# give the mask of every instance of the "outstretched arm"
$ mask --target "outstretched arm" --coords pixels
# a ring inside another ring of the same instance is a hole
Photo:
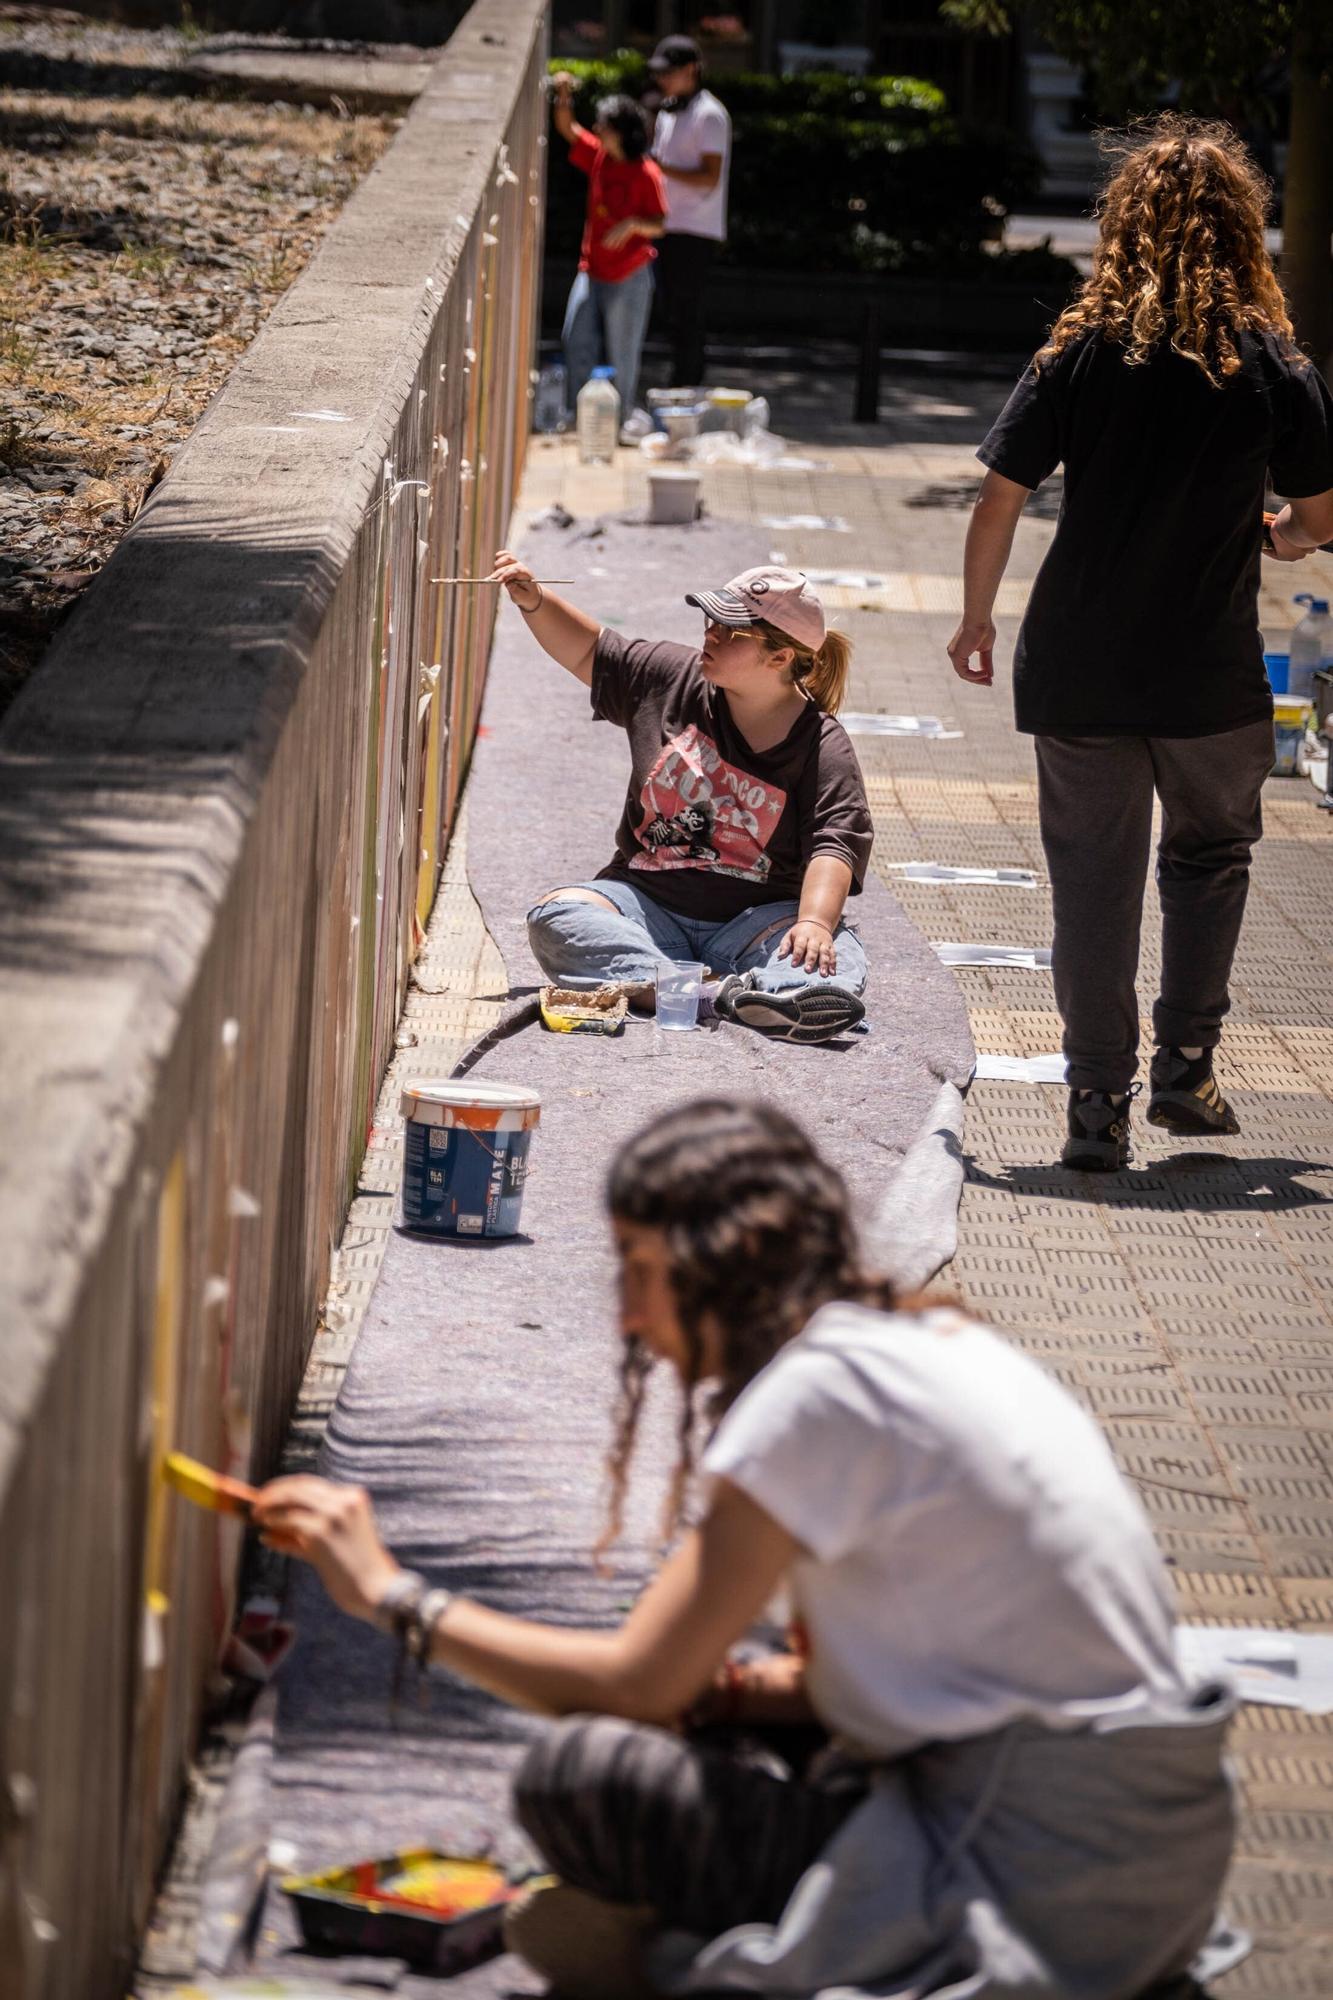
[[[530,569],[510,551],[502,550],[496,554],[492,579],[501,582],[527,622],[528,627],[543,649],[585,686],[591,686],[595,647],[601,630],[600,623],[548,590],[534,579]]]
[[[1031,490],[992,470],[986,471],[969,521],[964,554],[964,606],[962,619],[947,649],[955,674],[973,684],[990,686],[993,681],[992,651],[996,640],[992,609],[1009,558],[1017,522]],[[970,663],[974,655],[979,659],[975,669]]]
[[[552,78],[552,86],[555,93],[553,105],[553,122],[560,137],[567,143],[572,144],[582,131],[576,120],[573,108],[575,80],[570,72],[561,72]]]
[[[588,1711],[659,1723],[673,1722],[704,1690],[732,1644],[759,1615],[801,1547],[752,1498],[720,1479],[707,1519],[683,1540],[617,1632],[601,1632],[549,1626],[494,1611],[461,1597],[452,1598],[434,1624],[431,1659],[514,1704],[553,1716]],[[370,1499],[361,1488],[301,1476],[276,1480],[262,1490],[253,1515],[267,1543],[310,1560],[339,1607],[370,1622],[400,1571],[377,1533]]]

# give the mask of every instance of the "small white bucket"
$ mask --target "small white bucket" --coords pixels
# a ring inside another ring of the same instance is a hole
[[[684,469],[660,468],[649,472],[651,522],[658,525],[691,524],[697,517],[701,481],[698,473]]]

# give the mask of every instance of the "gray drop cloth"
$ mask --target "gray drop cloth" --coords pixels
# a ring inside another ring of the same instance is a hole
[[[393,1237],[328,1431],[323,1470],[371,1488],[387,1539],[403,1560],[500,1608],[561,1622],[610,1623],[628,1606],[655,1556],[654,1525],[674,1447],[675,1401],[664,1382],[649,1401],[633,1530],[612,1579],[597,1578],[588,1555],[599,1525],[617,1354],[612,1265],[601,1191],[611,1150],[657,1110],[691,1095],[727,1091],[774,1097],[806,1122],[847,1175],[860,1214],[871,1221],[889,1179],[949,1083],[965,1084],[973,1058],[965,1011],[953,979],[886,890],[873,879],[855,909],[870,953],[869,1035],[826,1049],[788,1049],[731,1025],[682,1037],[633,1021],[619,1039],[557,1036],[531,1027],[485,1055],[473,1075],[533,1084],[543,1097],[519,1239],[493,1245]],[[469,1850],[492,1841],[505,1859],[522,1853],[507,1815],[507,1778],[534,1723],[473,1690],[438,1677],[424,1711],[410,1705],[388,1726],[389,1642],[337,1614],[306,1571],[293,1578],[299,1643],[283,1674],[273,1775],[275,1836],[296,1844],[302,1866],[319,1866],[420,1841]],[[511,989],[536,983],[523,916],[542,891],[592,873],[609,858],[629,761],[620,732],[588,719],[587,692],[540,653],[509,605],[501,616],[469,791],[469,867],[488,927],[505,957]],[[550,528],[530,537],[537,574],[579,578],[568,595],[626,630],[690,638],[700,622],[679,600],[691,585],[717,583],[768,553],[752,532],[708,524],[684,530],[615,526],[592,541]],[[459,1996],[533,1989],[529,1975],[506,1959],[451,1984]],[[293,1934],[282,1899],[270,1894],[268,1921],[280,1940]]]

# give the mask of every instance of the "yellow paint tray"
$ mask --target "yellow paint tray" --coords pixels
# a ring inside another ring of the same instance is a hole
[[[307,1875],[284,1878],[280,1886],[295,1906],[305,1942],[318,1949],[385,1955],[407,1960],[415,1969],[454,1974],[501,1951],[501,1924],[504,1908],[524,1884],[512,1880],[500,1866],[485,1858],[443,1854],[427,1848],[416,1848]]]
[[[616,1035],[622,1030],[629,1009],[623,987],[612,983],[593,989],[567,989],[552,985],[542,986],[540,998],[541,1016],[544,1027],[554,1032]]]

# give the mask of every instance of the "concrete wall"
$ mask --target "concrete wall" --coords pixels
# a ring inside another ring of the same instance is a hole
[[[169,1446],[256,1477],[271,1469],[306,1353],[475,728],[495,595],[433,584],[440,575],[483,573],[506,525],[526,437],[543,185],[543,0],[477,0],[397,138],[257,339],[9,718],[0,749],[0,1993],[28,2000],[92,2000],[121,1994],[233,1606],[238,1532],[168,1495],[159,1472]]]

